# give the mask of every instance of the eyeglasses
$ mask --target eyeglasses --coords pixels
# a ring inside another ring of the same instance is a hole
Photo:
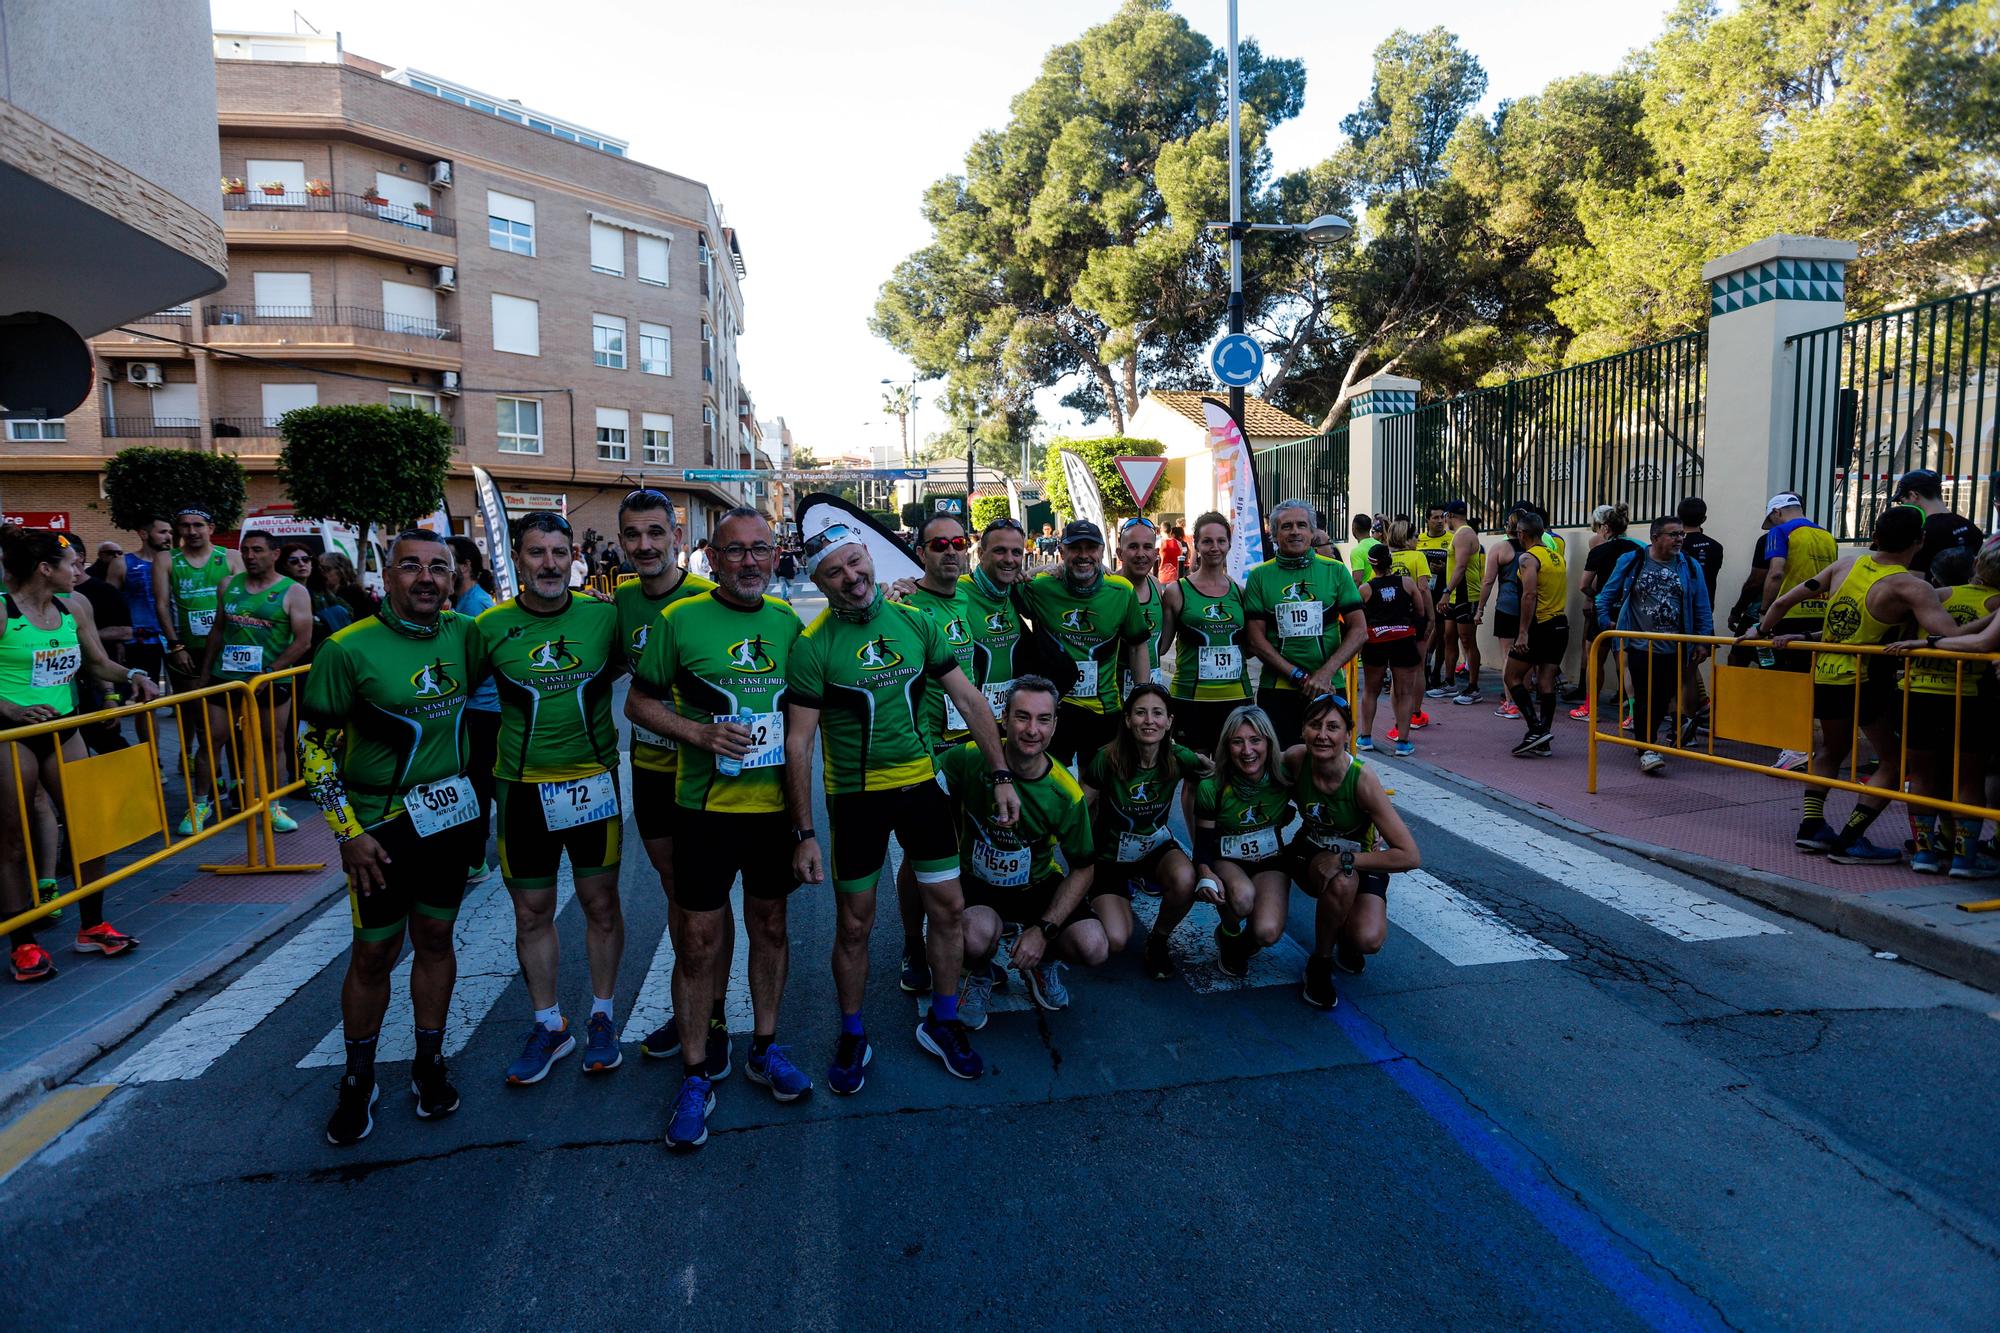
[[[733,562],[739,562],[748,557],[760,563],[769,559],[774,555],[776,548],[772,543],[759,542],[751,544],[733,543],[726,546],[711,546],[711,552]]]
[[[1149,519],[1143,516],[1136,516],[1124,520],[1120,525],[1119,530],[1121,534],[1135,526],[1142,526],[1157,531],[1156,525]]]
[[[924,543],[925,547],[931,551],[941,553],[948,550],[953,551],[964,551],[970,544],[969,539],[962,535],[954,537],[941,537],[929,539]]]
[[[308,553],[300,552],[292,555],[286,558],[286,563],[290,563],[295,564],[300,563],[311,564],[312,558]]]
[[[393,568],[398,572],[411,578],[421,573],[428,573],[435,577],[444,578],[450,577],[454,571],[454,565],[445,561],[433,561],[425,563],[410,559],[397,561]]]

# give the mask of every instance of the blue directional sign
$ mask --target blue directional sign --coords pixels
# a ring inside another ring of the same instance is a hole
[[[1216,379],[1225,385],[1233,388],[1249,386],[1260,377],[1264,363],[1264,354],[1257,342],[1249,334],[1233,333],[1224,336],[1216,343],[1211,353],[1211,367]]]

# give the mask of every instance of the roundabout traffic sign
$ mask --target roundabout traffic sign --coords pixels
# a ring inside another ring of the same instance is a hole
[[[1247,387],[1258,379],[1263,369],[1264,355],[1260,346],[1249,334],[1231,333],[1218,340],[1211,351],[1210,364],[1216,379],[1230,388]]]

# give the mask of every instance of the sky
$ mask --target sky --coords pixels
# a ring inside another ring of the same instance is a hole
[[[395,66],[413,65],[630,140],[632,158],[706,183],[739,236],[747,269],[741,367],[762,419],[785,417],[798,444],[824,457],[895,442],[898,425],[882,413],[883,379],[908,379],[909,364],[865,327],[879,288],[897,262],[930,239],[918,209],[925,187],[958,169],[975,136],[1005,123],[1011,98],[1032,81],[1046,52],[1115,12],[1118,0],[739,0],[731,4],[606,0],[574,10],[526,0],[481,0],[439,4],[383,0],[211,0],[217,29],[295,32],[295,12],[323,33],[341,32],[346,49]],[[1276,169],[1309,167],[1339,146],[1339,122],[1367,91],[1374,47],[1396,28],[1447,27],[1481,60],[1490,81],[1483,112],[1570,73],[1611,71],[1659,31],[1667,0],[1425,0],[1393,8],[1345,0],[1240,0],[1239,30],[1271,54],[1305,59],[1309,79],[1303,113],[1272,135]],[[1226,38],[1226,0],[1176,0],[1174,10],[1219,46]],[[926,435],[941,423],[934,384],[921,391],[917,431]],[[1048,402],[1054,432],[1102,433]]]

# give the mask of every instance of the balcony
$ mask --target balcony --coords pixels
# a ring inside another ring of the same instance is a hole
[[[456,222],[450,217],[419,214],[413,207],[373,202],[366,196],[338,193],[320,195],[297,192],[269,195],[254,189],[247,194],[223,196],[225,238],[229,245],[254,247],[349,246],[394,258],[428,262],[452,259],[456,253]]]
[[[276,456],[281,448],[278,418],[261,416],[230,416],[212,418],[213,433],[218,451],[259,457]],[[466,444],[464,427],[454,425],[452,432],[454,446],[462,450]]]
[[[125,332],[121,327],[114,327],[94,336],[90,341],[101,352],[144,359],[173,359],[189,356],[189,350],[175,343],[144,336],[143,332]],[[151,328],[165,338],[189,340],[193,317],[190,308],[183,307],[127,320],[125,325],[142,330]]]
[[[101,419],[102,433],[106,438],[174,438],[193,440],[200,436],[199,422],[183,418],[156,419],[151,417],[131,417],[115,416]]]
[[[292,358],[329,358],[383,360],[396,364],[453,370],[461,365],[458,325],[370,308],[346,306],[282,307],[278,306],[207,306],[204,313],[205,341],[210,348],[270,350]]]

